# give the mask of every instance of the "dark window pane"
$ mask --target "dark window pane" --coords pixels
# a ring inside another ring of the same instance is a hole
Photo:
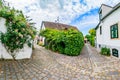
[[[100,35],[101,33],[101,25],[100,27]]]
[[[116,25],[112,25],[110,29],[112,30],[110,30],[111,32],[111,38],[118,38],[118,24],[114,24]]]
[[[119,57],[118,52],[118,50],[116,49],[112,49],[112,55],[116,57]]]

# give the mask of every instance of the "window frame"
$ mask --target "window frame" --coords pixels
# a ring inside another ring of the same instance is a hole
[[[101,21],[102,17],[102,10],[100,10],[99,14],[99,18]]]
[[[119,50],[115,48],[113,48],[112,51],[112,56],[119,57]],[[114,54],[117,53],[117,55]]]
[[[111,39],[119,38],[119,34],[118,27],[118,22],[117,24],[111,25],[110,28],[110,35]],[[116,29],[115,28],[117,25],[117,35],[116,33]],[[113,33],[112,34],[112,32],[113,32]],[[118,36],[115,36],[116,35]]]
[[[102,26],[100,26],[100,35],[102,35]]]

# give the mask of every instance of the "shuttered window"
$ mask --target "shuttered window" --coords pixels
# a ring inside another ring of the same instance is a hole
[[[111,38],[118,38],[118,24],[113,25],[111,27],[111,31],[110,29],[111,33]]]

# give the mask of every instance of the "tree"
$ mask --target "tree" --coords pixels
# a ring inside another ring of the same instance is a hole
[[[90,35],[88,34],[84,37],[87,38],[88,41],[90,39]]]
[[[88,34],[85,36],[89,42],[90,42],[91,46],[95,46],[95,40],[96,32],[94,28],[89,30],[89,34]]]
[[[92,29],[90,29],[89,32],[90,35],[96,36],[96,32],[94,28]]]

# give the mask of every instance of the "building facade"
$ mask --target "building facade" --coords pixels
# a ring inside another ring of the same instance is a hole
[[[105,47],[110,48],[111,54],[112,56],[119,57],[120,59],[120,3],[117,4],[117,5],[113,7],[103,4],[102,4],[100,9],[99,12],[99,23],[96,27],[95,30],[96,28],[96,46],[99,51],[102,47]]]

